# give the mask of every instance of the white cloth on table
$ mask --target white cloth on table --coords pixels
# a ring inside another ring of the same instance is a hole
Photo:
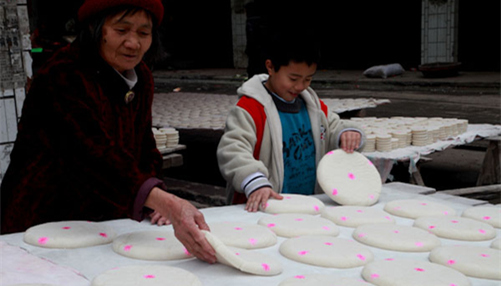
[[[64,250],[45,249],[29,245],[22,241],[23,233],[12,234],[0,236],[0,240],[25,248],[33,254],[42,257],[60,265],[78,270],[89,280],[111,268],[129,265],[137,265],[158,264],[181,268],[191,272],[197,276],[205,286],[233,285],[237,280],[239,285],[246,286],[255,285],[266,286],[271,285],[275,286],[287,278],[312,273],[327,273],[342,277],[361,279],[362,267],[346,269],[326,268],[299,263],[288,259],[280,255],[279,250],[280,244],[287,239],[278,236],[278,243],[271,247],[255,250],[272,256],[278,259],[282,262],[284,270],[280,275],[267,277],[247,274],[222,264],[218,263],[211,265],[196,259],[157,262],[137,260],[124,257],[115,253],[110,245],[105,245],[78,249]],[[256,223],[265,214],[261,212],[249,213],[244,210],[244,205],[227,206],[206,208],[201,210],[208,224],[229,221],[233,222]],[[382,210],[387,202],[399,199],[424,199],[444,203],[454,208],[459,215],[470,206],[425,196],[387,188],[383,185],[382,193],[377,204],[371,206]],[[118,234],[136,231],[153,230],[158,230],[159,226],[151,225],[147,220],[140,223],[131,220],[123,219],[105,222],[116,230]],[[392,251],[367,246],[373,252],[376,261],[388,258],[406,258],[427,261],[429,253],[411,253]],[[489,247],[493,240],[474,242],[451,240],[440,238],[442,245],[468,245]],[[499,281],[474,278],[469,278],[472,286],[499,286]],[[338,238],[352,239],[353,228],[339,226],[341,232]],[[315,196],[328,206],[333,206],[336,204],[324,194]],[[395,217],[397,224],[411,226],[415,220]],[[1,256],[3,264],[8,263],[9,257]],[[501,229],[496,229],[497,237],[501,237]],[[172,226],[163,226],[162,229],[170,230]],[[2,286],[9,284],[0,284]]]

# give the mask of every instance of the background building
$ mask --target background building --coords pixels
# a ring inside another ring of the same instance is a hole
[[[169,56],[158,68],[247,68],[246,47],[252,48],[256,44],[247,42],[246,25],[255,26],[258,21],[266,22],[268,29],[272,28],[291,30],[307,28],[311,36],[299,35],[290,42],[298,44],[307,39],[315,38],[321,41],[324,69],[366,69],[372,65],[399,62],[407,69],[414,68],[423,63],[460,61],[463,70],[496,71],[500,70],[500,1],[488,0],[482,2],[467,0],[414,0],[404,1],[394,0],[376,1],[268,0],[225,0],[209,1],[199,0],[185,1],[163,0],[166,14],[162,26],[163,43]],[[38,31],[42,41],[63,42],[62,36],[72,33],[74,17],[83,0],[28,0],[31,31]]]
[[[315,38],[321,42],[322,58],[321,69],[348,69],[363,70],[374,65],[393,63],[399,63],[406,69],[417,68],[420,64],[439,62],[462,62],[461,71],[500,71],[500,1],[442,0],[329,1],[315,0],[304,1],[294,0],[195,0],[189,1],[163,0],[166,14],[161,29],[162,41],[169,56],[154,68],[159,69],[242,68],[254,63],[258,66],[261,61],[250,60],[248,55],[266,44],[259,32],[274,30],[283,31],[308,31],[308,33],[298,32],[297,37],[291,39],[291,44],[303,44]],[[9,163],[9,157],[17,132],[17,122],[20,117],[26,89],[33,72],[59,48],[69,42],[76,33],[76,13],[83,0],[0,0],[0,181]]]

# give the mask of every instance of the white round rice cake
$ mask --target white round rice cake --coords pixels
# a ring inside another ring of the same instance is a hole
[[[289,238],[304,235],[326,235],[335,236],[339,235],[340,231],[336,224],[329,220],[321,217],[307,214],[277,214],[275,215],[265,215],[259,219],[258,224],[266,227],[275,233],[276,235]]]
[[[462,213],[462,217],[466,217],[487,223],[496,228],[501,228],[501,208],[492,206],[476,206],[467,209]]]
[[[110,227],[102,223],[97,223],[85,221],[63,221],[59,222],[51,222],[38,225],[28,228],[24,234],[24,241],[29,244],[36,246],[47,248],[76,248],[87,247],[111,243],[116,236],[115,231]]]
[[[198,277],[190,272],[180,268],[161,265],[136,265],[132,266],[118,267],[107,271],[95,277],[92,282],[91,286],[171,286],[201,286],[202,284]]]
[[[364,244],[379,248],[390,250],[406,252],[427,252],[440,245],[441,243],[437,236],[419,228],[410,226],[387,224],[369,224],[365,225],[361,225],[355,229],[352,235],[356,240]]]
[[[176,237],[173,231],[169,230],[170,231],[143,231],[124,234],[117,237],[113,242],[112,247],[115,252],[126,257],[144,260],[171,260],[184,259],[193,257]]]
[[[325,193],[335,202],[342,205],[348,205],[367,206],[375,204],[378,200],[380,195],[382,186],[380,174],[370,160],[359,152],[347,153],[341,149],[339,149],[329,152],[321,159],[317,167],[317,179],[320,186]]]
[[[231,247],[226,246],[218,237],[207,231],[203,231],[208,242],[209,242],[216,252],[216,257],[218,262],[237,269],[243,272],[263,276],[271,276],[280,274],[283,270],[282,264],[274,258],[268,255],[259,252],[255,250],[249,250]]]
[[[260,225],[235,222],[223,222],[219,223],[210,224],[211,234],[220,239],[225,245],[240,248],[249,249],[253,249],[269,247],[275,245],[277,242],[277,237],[275,233],[266,227]]]
[[[278,286],[334,286],[373,286],[373,284],[368,283],[360,279],[340,277],[330,274],[308,274],[306,275],[298,275],[291,277],[287,278],[281,282]]]
[[[492,239],[496,236],[496,230],[491,225],[472,219],[456,216],[428,216],[417,218],[414,222],[414,226],[428,231],[440,237],[450,239],[470,241],[480,241]]]
[[[261,210],[267,213],[275,214],[290,213],[302,213],[316,215],[320,214],[325,207],[324,203],[317,198],[311,196],[295,194],[282,194],[283,198],[282,200],[273,199],[269,199],[264,210]]]
[[[352,268],[362,266],[374,259],[373,254],[370,249],[360,244],[355,241],[346,239],[329,236],[312,236],[308,235],[288,239],[281,244],[279,250],[282,255],[290,259],[298,262],[317,266],[333,268]]]
[[[395,224],[395,220],[391,215],[380,209],[375,208],[371,207],[359,206],[332,206],[330,207],[326,207],[322,213],[321,216],[332,221],[336,224],[341,226],[350,227],[356,227],[365,224],[387,223],[391,224]]]
[[[439,203],[425,200],[409,199],[405,199],[401,200],[397,200],[391,201],[385,204],[384,210],[389,213],[398,216],[413,219],[424,216],[447,215],[455,215],[456,211],[452,207]]]
[[[492,248],[496,249],[501,250],[501,238],[499,238],[494,240],[493,240],[490,246]]]
[[[393,259],[388,259],[375,261],[366,265],[362,271],[362,276],[365,280],[378,286],[424,286],[471,286],[470,281],[465,275],[453,269],[426,261],[405,259]]]
[[[429,256],[431,262],[440,264],[454,269],[468,276],[485,279],[501,280],[501,270],[500,266],[501,258],[501,251],[486,247],[459,245],[454,246],[444,246],[438,247],[432,250]]]

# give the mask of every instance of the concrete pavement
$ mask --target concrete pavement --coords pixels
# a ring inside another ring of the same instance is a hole
[[[368,115],[381,117],[396,116],[419,116],[464,118],[473,123],[501,124],[500,72],[460,72],[458,76],[443,78],[425,78],[420,71],[406,71],[402,75],[384,79],[378,78],[367,78],[358,70],[339,71],[331,70],[319,70],[313,80],[312,86],[321,97],[354,98],[389,98],[393,104],[367,110]],[[202,69],[200,70],[179,70],[173,71],[159,70],[154,72],[156,86],[159,91],[167,92],[180,87],[182,91],[189,92],[236,94],[236,89],[247,79],[245,70],[237,69]]]

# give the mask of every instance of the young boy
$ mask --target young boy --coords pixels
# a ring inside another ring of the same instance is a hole
[[[316,181],[316,165],[326,152],[339,148],[350,153],[362,147],[362,132],[357,126],[339,119],[338,115],[330,111],[309,86],[317,68],[319,53],[316,47],[305,42],[297,43],[277,43],[272,44],[272,48],[265,63],[268,73],[256,75],[244,83],[238,90],[240,98],[237,104],[230,112],[227,118],[225,132],[219,144],[217,154],[220,171],[228,183],[229,201],[235,204],[246,202],[246,211],[253,212],[264,206],[269,198],[282,199],[281,193],[292,193],[308,195],[322,192]]]

